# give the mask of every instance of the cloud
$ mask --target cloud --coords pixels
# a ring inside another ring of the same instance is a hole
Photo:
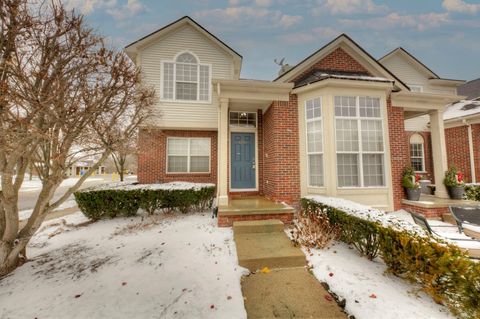
[[[278,10],[271,10],[267,8],[259,8],[244,6],[240,6],[236,7],[231,7],[220,9],[203,10],[194,14],[195,17],[207,20],[218,21],[230,25],[235,24],[245,26],[260,26],[258,25],[268,26],[288,28],[301,22],[303,18],[298,15],[287,15]]]
[[[339,30],[329,27],[316,27],[310,31],[302,32],[297,32],[280,35],[278,38],[281,42],[290,45],[308,44],[311,43],[319,42],[326,39],[331,40],[338,36],[341,32]]]
[[[137,15],[137,14],[145,11],[146,9],[145,5],[144,5],[138,0],[128,0],[126,1],[128,2],[121,6],[117,6],[113,7],[107,9],[107,13],[113,17],[117,20],[120,20]]]
[[[373,0],[318,0],[320,6],[313,9],[313,15],[320,15],[324,13],[335,14],[345,14],[349,15],[351,14],[366,13],[370,14],[379,13],[387,11],[388,7],[385,5],[378,5],[373,2]]]
[[[255,4],[258,6],[264,7],[268,7],[272,5],[273,1],[274,0],[255,0]]]
[[[442,7],[448,11],[451,12],[457,12],[462,13],[475,14],[480,11],[480,4],[469,4],[462,0],[444,0],[442,3]]]
[[[117,0],[65,0],[64,2],[66,9],[74,9],[78,10],[83,14],[89,14],[94,12],[98,10],[103,10],[112,17],[117,20],[121,20],[126,18],[131,17],[141,12],[145,11],[146,7],[142,4],[140,0],[128,0],[123,5],[118,3]]]
[[[452,22],[448,13],[431,13],[415,15],[402,15],[394,12],[385,16],[365,19],[342,19],[338,21],[345,26],[358,28],[380,30],[399,27],[402,28],[408,28],[415,29],[419,31],[423,31],[427,29],[441,26]]]

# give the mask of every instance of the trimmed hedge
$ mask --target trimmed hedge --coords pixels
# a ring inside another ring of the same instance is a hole
[[[215,186],[209,186],[187,189],[159,189],[151,188],[147,184],[143,189],[141,185],[135,185],[131,188],[123,186],[107,189],[102,189],[88,188],[74,193],[75,199],[79,208],[85,216],[93,220],[97,220],[103,218],[113,218],[119,216],[124,216],[126,217],[135,215],[140,207],[150,214],[152,214],[159,210],[171,212],[178,211],[184,213],[194,210],[204,210],[212,207],[215,191]]]
[[[480,318],[480,264],[469,259],[467,255],[456,246],[442,243],[431,237],[416,235],[411,232],[398,230],[348,214],[338,209],[307,199],[301,199],[302,214],[326,214],[333,225],[339,226],[342,230],[341,240],[355,246],[359,251],[370,259],[374,258],[378,253],[387,265],[389,271],[394,274],[420,284],[425,292],[431,295],[436,302],[446,304],[455,315],[464,318]]]
[[[476,184],[467,184],[465,187],[465,198],[469,200],[471,200],[480,201],[480,185]]]

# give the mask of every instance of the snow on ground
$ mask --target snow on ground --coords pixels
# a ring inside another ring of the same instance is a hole
[[[411,318],[420,319],[440,319],[455,318],[446,307],[436,304],[431,297],[420,291],[420,287],[415,286],[400,278],[385,273],[387,266],[378,258],[372,261],[360,256],[357,251],[342,243],[338,243],[328,249],[313,249],[309,252],[305,251],[309,263],[315,276],[319,281],[328,283],[331,290],[341,298],[346,298],[346,311],[359,319],[407,319]]]
[[[36,191],[42,188],[42,184],[41,180],[37,177],[35,177],[31,180],[27,179],[27,176],[22,184],[20,191]],[[61,184],[61,186],[66,186],[66,187],[75,185],[75,184],[78,180],[81,177],[72,177],[65,179]],[[100,177],[90,177],[86,180],[89,181],[100,181],[104,179]]]
[[[125,182],[116,182],[98,185],[88,188],[83,191],[95,190],[95,191],[108,189],[125,190],[145,189],[152,190],[199,190],[206,187],[215,187],[215,184],[207,183],[200,183],[182,182],[180,181],[164,183],[152,184],[135,184],[132,182],[123,181]]]
[[[68,200],[59,206],[56,210],[59,210],[74,207],[77,205],[75,200]],[[31,215],[33,211],[33,209],[29,209],[27,210],[23,210],[19,212],[19,219],[21,220],[28,219]]]
[[[68,216],[46,222],[34,237],[27,252],[31,260],[0,281],[0,318],[200,318],[246,318],[240,284],[241,275],[247,271],[238,266],[232,229],[226,228],[217,228],[215,219],[211,219],[210,213],[182,215],[158,215],[151,217],[120,218],[88,224],[87,220],[80,212]],[[87,225],[74,226],[87,221]]]

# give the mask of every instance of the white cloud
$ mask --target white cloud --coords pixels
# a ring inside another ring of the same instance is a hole
[[[365,19],[343,19],[339,20],[341,24],[350,27],[379,30],[398,27],[403,28],[409,28],[416,29],[420,31],[441,26],[447,24],[452,23],[448,13],[431,13],[415,15],[402,15],[394,12],[387,15],[387,16]]]
[[[119,20],[136,15],[137,14],[144,11],[147,8],[142,4],[140,0],[127,0],[127,3],[119,4],[117,0],[65,0],[64,2],[66,9],[74,9],[78,10],[83,14],[89,14],[95,11],[100,10],[104,10],[115,19]]]
[[[455,12],[473,14],[480,12],[480,4],[469,4],[462,0],[444,0],[442,3],[442,7],[448,11],[451,12]]]
[[[373,0],[320,0],[317,2],[321,5],[313,9],[313,15],[320,15],[324,13],[335,14],[346,14],[367,13],[371,14],[384,12],[389,8],[385,5],[378,5],[373,2]]]
[[[317,27],[312,30],[307,32],[297,32],[285,34],[278,37],[281,42],[290,45],[296,45],[313,43],[322,41],[327,40],[331,40],[338,36],[341,32],[333,28],[329,27]]]
[[[126,1],[128,2],[121,6],[117,6],[110,8],[107,9],[107,13],[113,17],[117,20],[121,20],[135,15],[144,11],[145,11],[146,7],[138,0],[128,0]]]
[[[194,14],[195,17],[203,19],[207,19],[220,22],[231,25],[235,24],[245,26],[268,26],[288,28],[301,22],[303,18],[298,15],[287,15],[278,10],[271,10],[267,8],[259,8],[244,6],[237,7],[230,7],[222,9],[214,9],[201,11]]]

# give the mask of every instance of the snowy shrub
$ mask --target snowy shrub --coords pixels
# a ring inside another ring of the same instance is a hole
[[[293,228],[291,232],[293,242],[297,245],[302,245],[311,248],[325,248],[333,241],[339,238],[340,234],[340,228],[332,224],[329,219],[325,214],[317,214],[316,211],[304,210],[299,214],[297,215],[293,223]]]
[[[436,302],[445,304],[451,309],[453,313],[462,318],[480,318],[480,263],[473,261],[461,250],[457,246],[441,242],[423,232],[414,225],[406,225],[400,221],[396,222],[380,211],[372,209],[368,210],[363,206],[352,203],[348,205],[335,205],[334,199],[322,197],[328,205],[312,198],[302,198],[302,211],[310,211],[326,215],[332,224],[340,227],[343,233],[340,238],[344,241],[353,245],[361,252],[370,259],[378,253],[387,265],[389,271],[396,275],[420,284],[425,292],[431,295]]]
[[[465,195],[466,199],[471,200],[480,201],[480,185],[478,184],[467,184],[465,187]]]
[[[132,216],[136,214],[139,208],[144,209],[147,213],[152,214],[156,211],[161,210],[170,212],[177,211],[185,213],[193,209],[198,210],[204,210],[212,207],[215,190],[215,185],[211,184],[201,184],[174,182],[175,183],[157,184],[130,184],[122,183],[108,184],[97,186],[79,191],[74,194],[79,208],[88,218],[95,220],[102,218],[108,217],[112,218],[118,216]]]

